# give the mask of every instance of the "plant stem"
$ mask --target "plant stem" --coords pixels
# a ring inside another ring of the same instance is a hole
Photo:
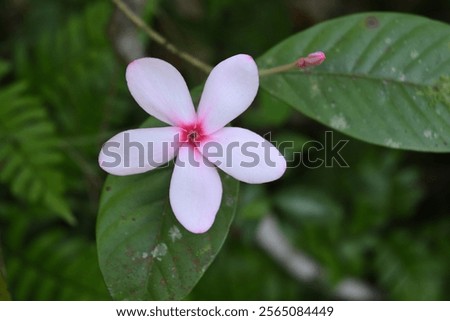
[[[187,62],[196,67],[207,74],[212,70],[212,67],[198,59],[186,52],[180,50],[171,43],[160,34],[151,28],[124,3],[123,0],[112,0],[113,3],[115,3],[119,10],[125,14],[137,27],[141,29],[153,40],[165,48],[172,53],[178,56]]]
[[[268,76],[274,74],[288,71],[292,69],[298,69],[296,65],[296,62],[292,62],[294,63],[291,63],[267,69],[261,69],[259,72],[259,76],[261,77]]]

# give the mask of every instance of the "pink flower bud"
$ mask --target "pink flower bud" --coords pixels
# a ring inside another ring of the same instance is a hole
[[[303,69],[314,66],[317,66],[323,63],[323,62],[326,58],[325,54],[321,51],[320,51],[309,54],[307,57],[302,57],[297,60],[296,64],[298,68]]]

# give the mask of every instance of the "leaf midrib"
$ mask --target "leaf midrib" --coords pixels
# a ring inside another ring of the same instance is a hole
[[[294,71],[289,71],[279,75],[281,76],[288,75],[295,75],[300,77],[309,76],[316,76],[339,77],[349,79],[356,79],[354,78],[365,80],[383,83],[383,82],[387,82],[402,86],[406,86],[424,89],[434,85],[430,84],[421,84],[406,80],[404,81],[392,78],[385,78],[372,76],[368,76],[367,74],[354,73],[334,72],[326,72],[322,71],[308,72],[299,73]]]

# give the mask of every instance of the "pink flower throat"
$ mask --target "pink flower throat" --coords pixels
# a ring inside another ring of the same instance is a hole
[[[180,141],[183,143],[187,143],[194,147],[198,147],[200,142],[207,137],[204,135],[202,126],[198,123],[193,123],[195,124],[192,124],[180,126],[182,130],[181,133]]]

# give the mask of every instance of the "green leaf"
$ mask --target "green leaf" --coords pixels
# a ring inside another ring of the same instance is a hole
[[[213,226],[206,234],[191,234],[179,224],[171,210],[168,198],[170,181],[173,165],[138,175],[120,177],[109,175],[105,183],[100,202],[99,216],[97,222],[97,242],[100,267],[111,296],[118,300],[155,300],[182,299],[191,291],[218,253],[226,237],[235,212],[239,183],[227,175],[221,175],[223,188],[222,203]],[[153,127],[148,122],[142,127]]]
[[[235,180],[222,176],[223,190],[223,202],[212,228],[205,234],[193,234],[187,231],[178,223],[171,210],[168,200],[168,191],[172,168],[165,168],[140,175],[124,177],[108,176],[102,196],[97,228],[97,240],[100,266],[106,283],[113,298],[121,300],[156,300],[181,299],[189,293],[214,259],[223,243],[234,215],[238,186]]]
[[[76,219],[71,212],[71,211],[66,202],[63,198],[59,197],[55,197],[55,195],[51,193],[46,193],[44,199],[45,205],[50,209],[59,214],[61,218],[62,218],[68,223],[72,225],[75,225],[77,221]]]
[[[285,73],[262,77],[261,84],[262,88],[306,115],[326,125],[358,139],[387,147],[421,151],[442,152],[450,152],[450,29],[448,25],[417,16],[389,13],[364,13],[328,21],[291,37],[271,49],[258,60],[260,68],[268,68],[292,62],[299,57],[318,50],[324,51],[328,59],[320,66],[310,70],[302,71],[295,70]]]

